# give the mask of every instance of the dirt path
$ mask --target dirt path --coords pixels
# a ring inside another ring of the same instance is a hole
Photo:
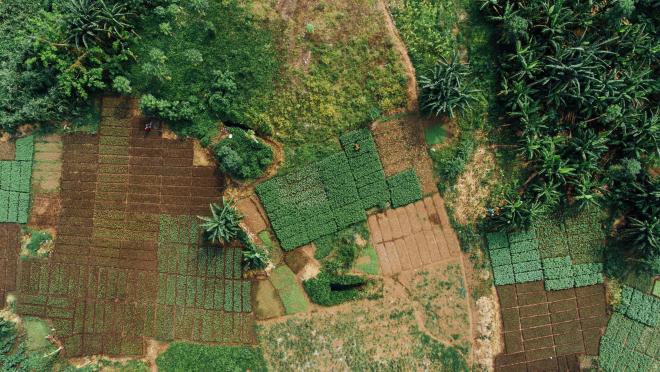
[[[377,4],[384,16],[387,29],[391,36],[395,48],[402,58],[402,62],[405,68],[408,79],[408,106],[407,108],[409,112],[416,112],[418,108],[417,82],[414,68],[407,51],[405,44],[400,36],[385,2],[385,0],[378,0]]]

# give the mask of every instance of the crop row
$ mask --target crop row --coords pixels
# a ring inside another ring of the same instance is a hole
[[[29,215],[30,201],[30,194],[18,192],[0,190],[0,223],[4,223],[8,222],[13,223],[27,223]]]
[[[543,279],[543,274],[541,261],[537,243],[534,237],[534,232],[524,232],[507,234],[502,232],[487,234],[486,238],[488,242],[492,268],[496,285],[503,285],[541,280]]]
[[[201,308],[211,310],[223,310],[226,312],[250,312],[251,285],[250,281],[226,280],[179,275],[159,274],[159,283],[158,288],[157,303],[163,305],[171,305],[184,306],[190,308]]]
[[[616,310],[632,319],[647,325],[650,326],[657,326],[660,319],[660,299],[654,296],[643,293],[640,291],[625,285],[622,289],[621,297],[621,301]]]
[[[392,207],[394,208],[412,203],[422,198],[422,192],[419,179],[414,169],[411,168],[394,175],[387,179],[387,183],[389,188]]]
[[[603,283],[603,265],[599,263],[577,264],[573,264],[572,260],[570,256],[564,256],[562,257],[548,258],[543,260],[543,268],[546,290],[558,290],[576,287],[580,287]]]
[[[301,168],[294,172],[267,180],[256,187],[257,193],[265,209],[276,236],[286,251],[303,245],[355,223],[366,220],[365,210],[377,206],[384,207],[390,202],[396,207],[420,199],[421,195],[419,181],[413,171],[404,172],[391,178],[388,184],[373,138],[368,130],[360,130],[344,134],[339,138],[344,150],[319,161]]]
[[[388,186],[378,152],[373,138],[369,130],[363,129],[344,134],[340,137],[340,141],[349,161],[352,172],[355,179],[363,209],[367,209],[378,206],[385,206],[390,200]]]
[[[605,371],[611,372],[620,371],[660,371],[660,327],[650,327],[615,312],[610,319],[605,333],[600,341],[599,366]]]

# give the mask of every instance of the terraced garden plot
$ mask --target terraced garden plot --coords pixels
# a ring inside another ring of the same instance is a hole
[[[495,358],[496,371],[530,370],[557,371],[564,370],[579,370],[578,355],[597,355],[601,336],[607,323],[607,315],[605,297],[605,290],[603,284],[555,291],[546,291],[542,281],[502,286],[497,287],[503,324],[505,352]]]
[[[366,129],[346,133],[339,138],[344,150],[318,162],[307,165],[294,172],[268,180],[257,186],[256,190],[276,235],[285,250],[291,250],[330,234],[356,223],[366,220],[365,210],[374,207],[385,207],[392,201],[396,206],[413,202],[422,196],[418,185],[402,185],[401,180],[419,183],[416,176],[409,172],[398,177],[393,176],[388,183],[371,133]]]
[[[435,262],[442,261],[460,254],[459,242],[455,233],[451,228],[443,201],[437,193],[431,196],[404,207],[392,209],[369,216],[368,223],[372,243],[376,250],[383,275],[391,275],[403,271],[418,268]]]
[[[15,147],[15,160],[4,160],[0,161],[0,223],[27,223],[30,209],[30,199],[34,146],[34,136],[28,136],[17,140]]]
[[[34,149],[34,156],[32,182],[33,193],[55,193],[59,191],[61,177],[62,175],[62,157],[63,145],[60,135],[47,135],[49,136],[39,137],[35,140]]]
[[[609,372],[645,371],[652,372],[660,372],[660,326],[649,326],[629,318],[618,312],[614,312],[609,322],[600,344],[599,367],[603,370]]]
[[[234,248],[219,252],[199,246],[199,232],[194,214],[208,214],[208,204],[219,199],[221,194],[220,181],[212,167],[194,167],[191,141],[164,140],[156,130],[146,136],[132,101],[126,100],[104,99],[99,135],[68,135],[63,138],[63,154],[61,192],[62,208],[54,252],[48,260],[27,260],[19,262],[17,309],[19,314],[51,319],[58,336],[64,343],[64,354],[71,356],[98,354],[117,355],[143,355],[146,347],[145,338],[153,337],[165,340],[183,340],[229,344],[254,343],[253,318],[250,306],[250,283],[240,279],[240,251]]]
[[[579,213],[553,216],[542,221],[536,226],[536,233],[539,244],[539,251],[542,258],[560,257],[570,255],[574,263],[589,263],[602,262],[605,233],[602,222],[603,218],[602,212],[594,208],[588,208]]]
[[[434,179],[433,164],[428,154],[423,135],[419,129],[422,125],[417,116],[405,116],[404,118],[386,122],[378,122],[374,124],[372,130],[385,174],[389,177],[409,169],[414,169],[419,178],[423,193],[429,194],[437,191],[437,184]]]
[[[20,228],[17,224],[0,224],[0,306],[4,306],[6,293],[15,290],[16,282],[16,268],[20,246],[19,238]]]

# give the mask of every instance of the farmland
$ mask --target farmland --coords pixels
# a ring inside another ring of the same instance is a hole
[[[193,0],[1,0],[0,5],[0,317],[0,370],[15,371],[426,371],[660,371],[660,217],[657,8],[647,0],[598,2],[421,0]]]

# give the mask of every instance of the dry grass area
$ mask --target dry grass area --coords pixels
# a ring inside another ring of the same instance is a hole
[[[500,180],[499,176],[495,171],[497,167],[495,155],[487,146],[483,145],[477,148],[472,159],[467,165],[464,171],[457,181],[455,188],[456,192],[448,195],[448,201],[453,211],[454,217],[459,224],[463,225],[475,222],[477,219],[486,215],[486,209],[492,190]]]
[[[384,278],[384,297],[377,300],[365,300],[273,321],[262,322],[258,326],[258,339],[272,370],[413,370],[460,371],[468,369],[471,350],[469,324],[469,310],[459,261],[455,260],[400,274],[399,278]]]

